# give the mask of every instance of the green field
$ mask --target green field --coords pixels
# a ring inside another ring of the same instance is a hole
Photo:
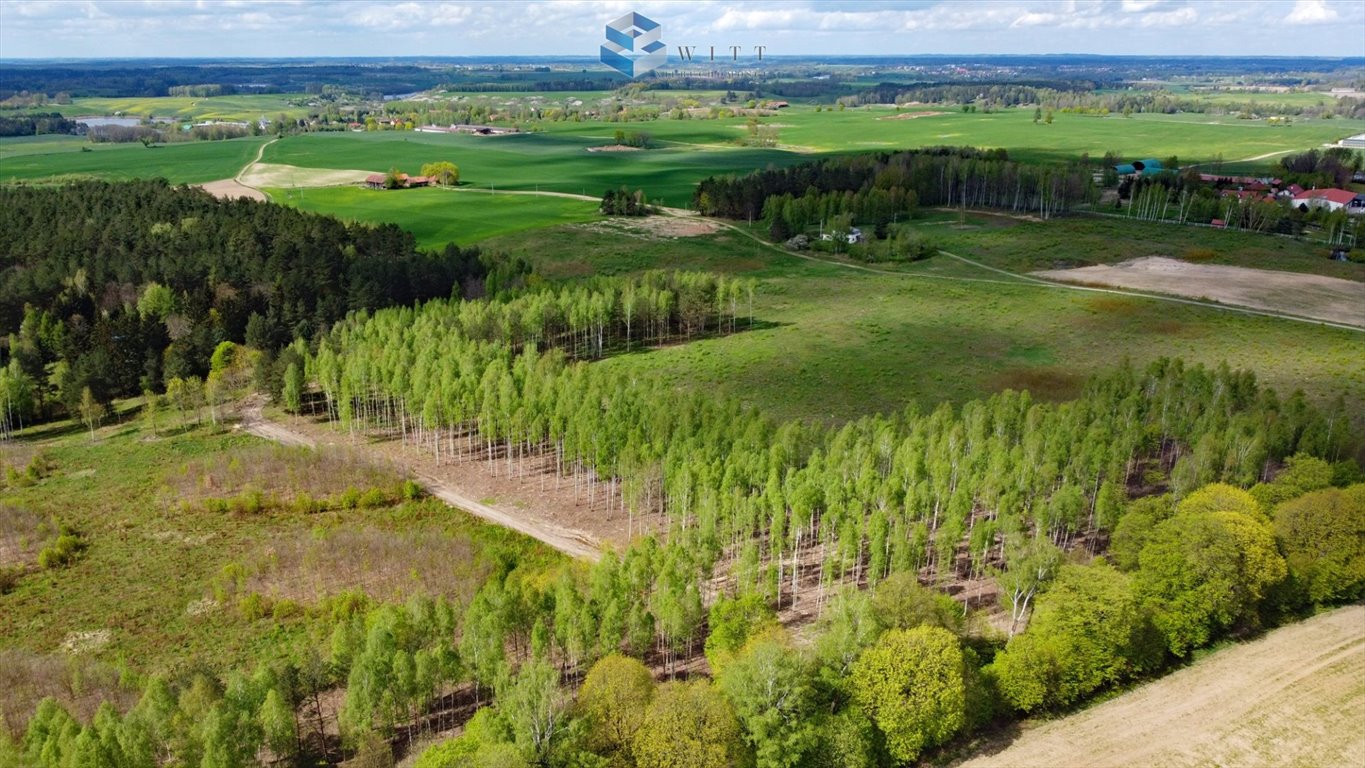
[[[213,120],[250,122],[265,117],[272,120],[283,114],[289,117],[305,117],[309,108],[290,105],[290,101],[308,98],[301,94],[248,94],[210,97],[136,97],[108,98],[98,97],[76,98],[68,105],[50,105],[43,107],[41,111],[56,111],[67,117],[123,115],[134,117],[168,117],[186,121]]]
[[[205,182],[232,177],[254,158],[259,147],[267,138],[247,138],[224,141],[197,141],[145,147],[141,143],[93,145],[64,137],[59,140],[41,141],[6,139],[0,142],[0,182],[31,180],[53,181],[78,177],[93,177],[114,180],[163,177],[176,184]],[[10,146],[52,148],[51,152],[11,151]],[[90,147],[91,151],[82,151],[82,147]]]
[[[332,187],[299,191],[283,189],[268,190],[273,200],[305,210],[329,214],[345,220],[396,224],[415,235],[420,246],[435,248],[453,242],[465,245],[490,237],[543,226],[596,219],[598,203],[562,197],[510,194],[492,194],[482,191],[460,191],[437,188],[401,190],[373,190],[356,187]]]
[[[1263,382],[1286,394],[1300,388],[1323,404],[1342,394],[1352,413],[1365,414],[1365,365],[1361,364],[1359,333],[1135,297],[1101,296],[1028,284],[1008,285],[1009,278],[937,257],[915,264],[908,275],[877,274],[781,255],[732,233],[642,244],[606,232],[577,226],[494,239],[489,247],[533,257],[550,277],[623,272],[652,267],[708,268],[763,278],[754,313],[763,325],[757,330],[615,358],[604,364],[654,372],[680,384],[737,397],[779,417],[837,421],[900,408],[913,401],[930,408],[942,400],[959,403],[1007,388],[1027,389],[1040,399],[1059,400],[1075,396],[1088,376],[1108,371],[1126,358],[1139,365],[1164,356],[1215,366],[1222,362],[1255,371]],[[969,277],[1002,282],[972,282],[944,277]],[[537,244],[556,243],[552,253]]]
[[[595,124],[594,136],[551,133],[481,137],[477,136],[396,132],[314,134],[285,138],[266,149],[262,162],[310,167],[385,171],[393,167],[413,174],[425,163],[447,159],[460,167],[462,181],[483,188],[554,191],[599,196],[607,189],[619,187],[644,188],[649,198],[678,206],[689,204],[696,181],[715,173],[744,172],[771,164],[792,164],[809,159],[795,153],[771,149],[702,149],[687,147],[621,153],[591,153],[587,148],[612,143],[612,126]]]
[[[1194,114],[1093,117],[1057,113],[1053,124],[1033,124],[1031,109],[1010,109],[988,114],[921,108],[914,112],[881,106],[831,111],[798,104],[762,120],[778,129],[779,148],[743,148],[749,118],[660,120],[633,123],[587,122],[544,123],[528,134],[491,137],[395,132],[309,134],[285,138],[266,149],[263,161],[307,167],[383,171],[396,167],[414,173],[423,163],[448,159],[461,167],[463,179],[477,186],[527,190],[541,189],[592,195],[620,185],[644,188],[649,197],[677,207],[689,203],[695,182],[709,175],[803,162],[818,154],[947,145],[1002,147],[1023,160],[1062,160],[1114,151],[1127,158],[1176,155],[1184,162],[1206,161],[1220,154],[1226,162],[1245,161],[1241,170],[1272,167],[1274,154],[1305,149],[1365,131],[1365,120],[1312,120],[1281,127],[1231,117]],[[83,175],[116,178],[163,175],[175,182],[199,182],[230,177],[248,161],[258,139],[180,144],[156,150],[168,157],[150,158],[140,145],[99,146],[92,152],[80,152],[81,141],[6,139],[0,142],[0,181]],[[97,111],[236,119],[278,115],[286,97],[245,96],[216,99],[85,99],[63,110],[75,113]],[[640,152],[590,153],[587,148],[613,143],[615,130],[650,132],[658,148]],[[539,103],[554,103],[561,95],[547,93]]]

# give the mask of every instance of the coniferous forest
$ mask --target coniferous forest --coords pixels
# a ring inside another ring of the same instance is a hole
[[[162,389],[171,378],[206,377],[215,347],[227,340],[272,354],[297,338],[309,339],[350,312],[455,295],[478,295],[516,276],[515,266],[496,269],[477,251],[450,246],[432,255],[418,250],[411,235],[396,227],[346,224],[333,218],[302,213],[287,207],[245,200],[220,201],[200,190],[173,187],[161,181],[110,183],[90,181],[56,187],[0,187],[0,325],[7,337],[5,387],[11,422],[29,421],[41,415],[73,414],[85,388],[100,402]]]

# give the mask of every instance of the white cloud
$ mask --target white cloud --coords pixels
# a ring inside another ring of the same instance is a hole
[[[1328,23],[1339,20],[1339,16],[1335,10],[1327,5],[1326,0],[1296,0],[1294,7],[1284,19],[1285,23],[1295,25],[1308,25]]]
[[[255,56],[380,55],[398,51],[413,55],[594,55],[605,21],[634,9],[664,24],[668,45],[769,45],[769,55],[965,53],[1009,53],[1236,54],[1249,50],[1272,50],[1289,55],[1365,55],[1365,1],[1351,0],[809,0],[0,0],[0,57],[133,56],[153,51],[170,56]]]

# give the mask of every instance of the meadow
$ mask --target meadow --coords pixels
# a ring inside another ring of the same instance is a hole
[[[352,186],[300,190],[268,189],[271,200],[307,211],[325,213],[345,220],[372,223],[393,223],[414,234],[420,247],[439,248],[450,242],[466,245],[486,238],[543,226],[589,220],[597,217],[598,204],[591,201],[561,197],[513,194],[491,194],[485,190],[455,190],[439,188],[424,188],[404,190],[374,190]]]
[[[13,467],[41,454],[47,468],[37,482],[11,480],[0,492],[0,506],[74,530],[85,550],[66,567],[42,568],[32,561],[19,564],[29,572],[0,597],[0,639],[9,692],[0,699],[0,711],[18,728],[42,693],[54,693],[49,676],[75,675],[77,693],[83,668],[127,669],[134,675],[248,668],[317,629],[318,619],[351,590],[363,590],[374,599],[401,602],[411,594],[444,595],[459,605],[467,600],[499,558],[536,567],[556,561],[557,556],[530,539],[481,521],[432,499],[402,500],[401,476],[361,455],[277,447],[241,433],[211,426],[179,425],[173,415],[162,412],[159,435],[151,435],[137,415],[137,401],[121,403],[127,422],[103,427],[95,435],[67,421],[29,429],[4,447],[3,459]],[[119,687],[116,672],[106,682],[112,695]],[[9,536],[12,526],[0,526],[0,536]]]
[[[1365,367],[1360,364],[1358,333],[1144,298],[1096,295],[1024,283],[1010,284],[1010,278],[936,256],[895,274],[868,272],[848,265],[814,262],[782,254],[732,232],[643,244],[599,228],[577,225],[492,239],[486,247],[528,256],[550,277],[677,267],[730,271],[762,279],[753,311],[761,326],[754,330],[610,359],[602,364],[655,373],[680,384],[737,397],[779,417],[835,422],[898,409],[914,402],[929,409],[941,401],[959,403],[1005,389],[1028,389],[1037,399],[1059,401],[1076,396],[1089,375],[1110,371],[1126,359],[1139,366],[1162,357],[1248,369],[1285,396],[1299,388],[1323,405],[1342,395],[1350,413],[1365,414]]]

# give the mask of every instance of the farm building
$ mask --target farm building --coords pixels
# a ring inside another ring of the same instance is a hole
[[[1345,208],[1349,214],[1365,214],[1365,196],[1349,190],[1333,189],[1314,189],[1302,192],[1294,197],[1292,201],[1295,206],[1305,206],[1309,208],[1324,208],[1330,211],[1335,211]]]
[[[1341,139],[1337,144],[1342,147],[1357,149],[1365,149],[1365,133],[1360,134]]]
[[[477,125],[453,124],[447,127],[432,125],[421,126],[416,129],[417,132],[432,133],[464,133],[476,135],[499,135],[519,133],[519,129],[515,127],[504,127],[484,125]]]
[[[1121,176],[1130,176],[1141,175],[1145,173],[1159,173],[1166,170],[1178,170],[1176,169],[1166,169],[1160,160],[1153,158],[1143,160],[1135,161],[1131,163],[1121,164],[1114,166],[1115,171]]]
[[[432,178],[425,176],[417,176],[411,177],[404,173],[400,173],[396,176],[399,188],[406,188],[425,187],[432,185]],[[368,189],[386,189],[387,174],[369,174],[363,182]]]

